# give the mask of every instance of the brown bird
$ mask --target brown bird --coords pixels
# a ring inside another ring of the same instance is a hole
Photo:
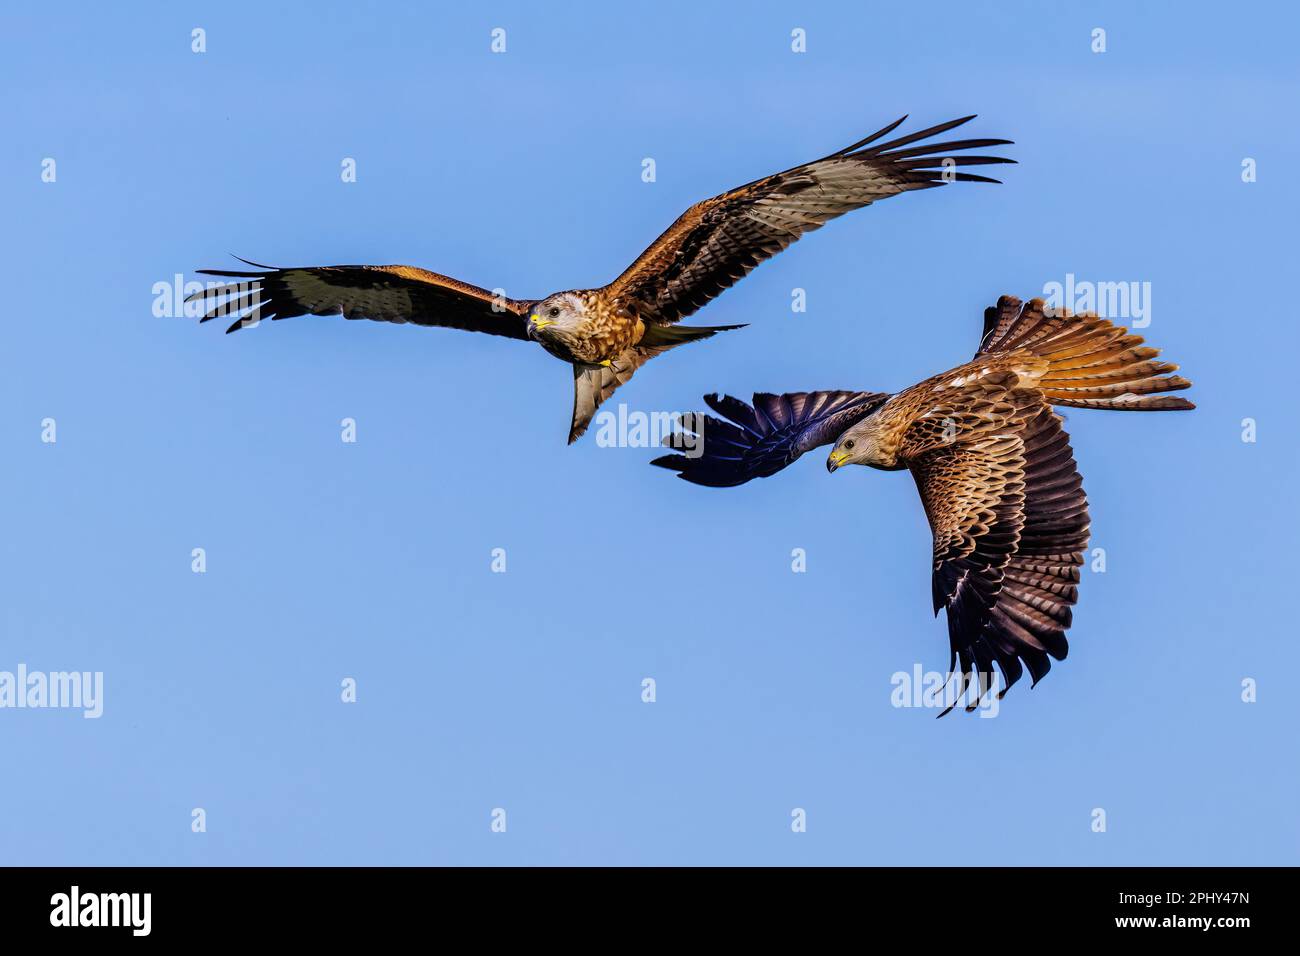
[[[971,115],[881,143],[906,117],[829,156],[756,181],[691,206],[614,281],[600,288],[562,291],[538,300],[517,300],[417,267],[348,265],[281,269],[241,260],[264,271],[197,270],[202,274],[242,280],[199,291],[186,300],[221,300],[199,320],[236,316],[227,333],[262,320],[312,314],[454,328],[538,342],[547,352],[573,365],[575,393],[569,443],[583,434],[598,406],[650,359],[675,346],[743,326],[685,327],[676,325],[764,261],[833,218],[891,196],[957,181],[998,182],[986,177],[957,171],[955,167],[1013,162],[996,156],[948,155],[956,151],[1011,143],[1003,139],[972,139],[908,146],[968,122]]]
[[[932,590],[935,613],[946,608],[953,670],[960,661],[962,677],[956,699],[978,678],[974,708],[992,683],[994,661],[1003,675],[1002,696],[1027,668],[1035,685],[1050,669],[1050,659],[1063,660],[1090,526],[1087,503],[1066,433],[1052,405],[1132,411],[1193,409],[1191,401],[1162,394],[1191,386],[1139,336],[1094,315],[1049,314],[1037,298],[1026,305],[1006,295],[985,313],[985,332],[975,359],[895,394],[846,391],[755,395],[752,407],[729,397],[706,396],[706,402],[727,421],[705,416],[696,436],[678,432],[669,444],[702,452],[698,458],[672,454],[653,461],[700,485],[731,486],[776,473],[813,448],[833,443],[827,465],[829,472],[850,464],[912,472],[933,534]]]

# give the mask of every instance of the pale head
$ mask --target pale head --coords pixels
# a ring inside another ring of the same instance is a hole
[[[894,450],[884,447],[879,418],[874,414],[857,423],[842,434],[832,449],[827,461],[827,472],[833,472],[844,465],[865,465],[877,468],[891,470],[899,467]]]
[[[582,297],[570,290],[553,294],[534,304],[528,319],[528,337],[540,340],[546,338],[558,339],[573,333],[584,321],[587,308]]]

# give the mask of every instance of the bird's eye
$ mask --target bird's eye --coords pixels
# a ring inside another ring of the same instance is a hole
[[[549,317],[554,318],[559,316],[560,312],[559,307],[551,307],[548,313]]]
[[[844,445],[845,449],[851,450],[854,447],[855,441],[850,439],[845,442]]]

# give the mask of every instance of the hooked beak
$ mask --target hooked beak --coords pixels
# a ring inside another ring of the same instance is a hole
[[[826,465],[828,472],[832,473],[847,461],[851,457],[849,453],[844,451],[832,451],[827,461]]]
[[[551,325],[556,324],[554,320],[540,318],[537,313],[531,314],[527,332],[530,338],[535,338],[535,333]]]

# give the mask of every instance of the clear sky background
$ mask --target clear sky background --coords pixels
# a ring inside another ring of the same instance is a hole
[[[8,293],[0,365],[2,669],[104,671],[103,718],[62,710],[0,710],[0,862],[24,864],[1296,864],[1298,857],[1294,583],[1296,439],[1296,11],[1281,1],[1228,12],[1222,5],[969,3],[918,13],[901,4],[476,4],[471,12],[427,4],[7,5],[0,21],[0,167]],[[655,361],[615,398],[638,410],[693,410],[702,392],[902,387],[971,356],[986,304],[1066,279],[1151,282],[1150,339],[1196,383],[1191,415],[1067,414],[1107,572],[1085,573],[1067,661],[1011,690],[996,719],[890,706],[892,673],[947,666],[946,626],[930,616],[929,535],[911,479],[857,468],[828,477],[818,453],[775,478],[726,492],[693,487],[647,465],[655,450],[566,444],[572,374],[534,346],[451,331],[302,317],[225,337],[220,323],[153,315],[153,284],[242,256],[276,264],[413,263],[523,297],[608,281],[691,202],[844,146],[906,112],[914,128],[977,112],[969,134],[1015,139],[1002,186],[955,186],[890,200],[834,222],[759,269],[692,320],[752,325]],[[506,548],[508,573],[490,572],[492,548]],[[807,313],[790,312],[793,288],[807,289]],[[490,52],[492,28],[506,29],[507,53]],[[791,573],[791,549],[806,549],[807,573]],[[342,418],[357,420],[357,443],[340,441]],[[357,160],[358,182],[340,182],[343,158]],[[191,53],[192,28],[206,29],[207,53]],[[42,419],[57,420],[57,444],[41,442]],[[339,701],[345,677],[357,680],[357,703]],[[791,832],[791,809],[807,811],[807,833]],[[191,833],[192,809],[207,811],[207,833]],[[1107,30],[1107,52],[1091,52],[1093,27]],[[790,52],[795,27],[807,30],[807,53]],[[1258,681],[1258,702],[1241,701],[1243,679]],[[1241,182],[1245,157],[1257,160],[1258,182]]]

